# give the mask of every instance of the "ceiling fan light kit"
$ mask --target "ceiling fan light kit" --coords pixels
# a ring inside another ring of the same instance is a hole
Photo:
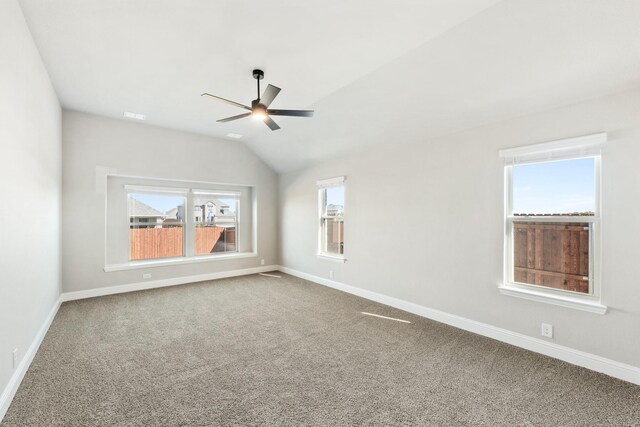
[[[268,107],[279,93],[281,89],[270,84],[266,88],[261,98],[260,95],[260,82],[264,77],[264,72],[259,69],[255,69],[251,72],[257,83],[257,98],[251,102],[251,107],[223,98],[208,93],[204,93],[200,96],[206,96],[217,100],[250,111],[246,113],[217,120],[217,122],[223,123],[250,116],[257,120],[263,121],[273,132],[280,128],[270,116],[275,115],[297,117],[313,117],[314,110],[292,110],[270,109]]]

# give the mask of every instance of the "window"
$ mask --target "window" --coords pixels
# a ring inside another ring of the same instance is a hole
[[[571,305],[582,302],[592,309],[599,304],[600,291],[599,276],[600,259],[599,248],[599,203],[600,149],[606,138],[606,133],[505,150],[500,153],[505,159],[506,202],[505,225],[505,277],[503,288],[515,292],[551,299],[571,301]]]
[[[106,227],[105,234],[105,272],[175,264],[213,261],[234,258],[257,257],[257,195],[254,186],[225,184],[154,178],[134,177],[114,174],[107,176],[105,208]]]
[[[129,241],[129,260],[133,261],[184,256],[184,217],[185,195],[149,191],[147,192],[128,192]]]
[[[224,252],[238,252],[237,242],[239,202],[240,192],[215,192],[200,190],[194,190],[195,242],[195,255],[200,255]]]
[[[344,205],[345,195],[344,176],[326,180],[318,181],[319,191],[320,222],[319,225],[319,256],[331,258],[344,261]]]

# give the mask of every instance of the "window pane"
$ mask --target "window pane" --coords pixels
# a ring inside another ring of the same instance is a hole
[[[184,224],[184,197],[180,196],[162,194],[130,193],[128,199],[129,232],[130,242],[130,260],[152,259],[184,256],[183,240]]]
[[[583,158],[579,159],[517,165],[513,166],[513,215],[594,215],[596,202],[595,189],[595,158]]]
[[[516,282],[582,293],[589,293],[589,255],[590,223],[544,222],[524,222],[518,221],[513,224],[514,269],[513,276]]]
[[[324,252],[332,254],[343,254],[344,223],[341,219],[335,218],[337,219],[325,219],[325,225],[324,230],[325,234],[324,239],[325,245]]]
[[[325,201],[324,212],[323,210],[325,216],[333,217],[336,216],[342,216],[344,212],[344,186],[339,186],[335,187],[330,187],[325,189],[325,195],[324,199]]]
[[[201,255],[222,252],[238,252],[237,242],[238,214],[239,200],[235,197],[207,196],[202,196],[194,199],[195,243],[195,255]]]
[[[322,251],[325,253],[340,255],[344,253],[344,222],[343,218],[344,212],[344,186],[327,187],[322,190],[323,194],[322,223]]]

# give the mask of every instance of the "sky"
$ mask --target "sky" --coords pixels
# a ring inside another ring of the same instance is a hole
[[[141,202],[146,204],[151,207],[163,213],[164,213],[184,203],[184,197],[182,196],[167,195],[138,193],[136,193],[131,196]]]
[[[543,214],[585,212],[595,212],[595,160],[591,158],[580,159],[518,165],[513,166],[513,213]]]
[[[179,196],[164,194],[133,193],[132,197],[141,202],[163,213],[164,213],[184,203],[184,196]],[[230,206],[230,211],[235,211],[236,205],[236,199],[216,198]],[[204,200],[206,199],[199,198],[197,201]]]
[[[595,212],[595,167],[593,158],[580,159],[517,165],[513,166],[513,213],[549,214],[554,213]],[[165,212],[185,202],[182,196],[167,195],[143,194],[138,193],[133,196],[138,200],[160,211]],[[344,205],[345,186],[338,186],[326,188],[327,204]],[[233,207],[233,200],[220,199],[224,202],[228,203]]]
[[[327,205],[332,204],[342,206],[344,205],[344,192],[345,188],[342,184],[341,186],[330,187],[326,188]]]

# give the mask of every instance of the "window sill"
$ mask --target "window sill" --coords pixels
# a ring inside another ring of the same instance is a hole
[[[590,300],[572,296],[558,295],[552,294],[542,291],[519,288],[515,286],[506,286],[502,285],[498,287],[500,294],[523,299],[555,305],[566,307],[603,315],[606,314],[608,307],[594,300]]]
[[[157,267],[158,267],[206,262],[243,258],[257,257],[257,252],[244,252],[242,253],[235,253],[215,255],[207,255],[191,257],[170,258],[155,260],[135,261],[126,263],[106,265],[103,269],[106,272],[110,272]]]
[[[339,256],[324,254],[320,254],[320,253],[316,255],[320,259],[324,259],[340,263],[345,263],[347,259],[343,257],[345,256]]]

